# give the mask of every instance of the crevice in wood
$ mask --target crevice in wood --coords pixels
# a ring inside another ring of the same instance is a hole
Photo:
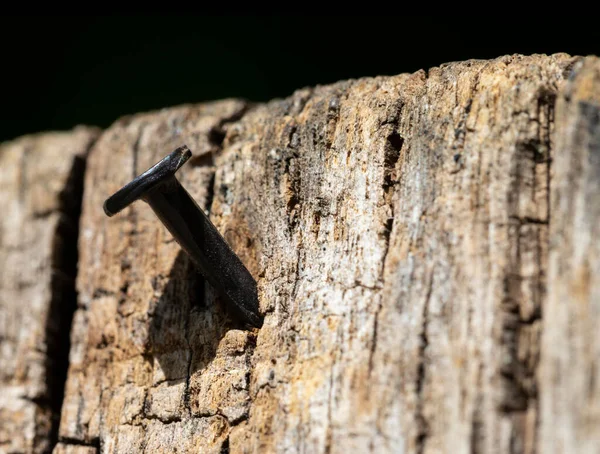
[[[526,216],[524,217],[513,216],[509,216],[509,219],[517,221],[520,225],[533,224],[543,225],[547,225],[549,224],[548,220],[544,219],[539,219],[531,217]]]
[[[429,344],[428,332],[429,314],[429,306],[433,289],[434,269],[432,269],[429,280],[427,291],[423,305],[422,319],[422,323],[420,335],[420,342],[418,350],[418,359],[416,385],[416,402],[415,419],[417,431],[415,452],[421,454],[425,452],[425,446],[429,432],[429,425],[424,414],[424,409],[425,397],[423,393],[425,385],[427,364],[426,366],[426,351]]]
[[[228,435],[223,442],[223,443],[220,450],[220,454],[229,454],[230,452],[230,444],[229,435]]]
[[[280,174],[280,166],[277,164],[276,173],[276,179],[285,178],[285,186],[286,211],[288,219],[288,230],[291,235],[297,225],[301,207],[301,178],[299,158],[300,158],[299,149],[301,142],[298,126],[293,122],[286,127],[285,132],[288,138],[287,145],[284,149],[274,149],[270,155],[274,160],[274,162],[283,162],[283,168]]]
[[[399,169],[397,169],[398,163],[402,155],[405,140],[399,131],[400,125],[400,121],[404,104],[400,101],[395,107],[392,114],[382,125],[392,129],[388,134],[384,145],[383,168],[383,180],[381,184],[383,192],[383,201],[389,208],[389,216],[386,220],[383,227],[384,251],[384,255],[382,259],[381,280],[384,280],[385,265],[389,248],[390,236],[393,228],[394,216],[394,207],[393,198],[394,190],[399,181]]]
[[[386,203],[392,208],[391,199],[393,191],[393,187],[397,184],[398,180],[395,174],[396,172],[396,166],[400,158],[402,149],[404,142],[404,138],[396,131],[397,126],[396,124],[393,131],[387,138],[384,153],[384,171],[382,187]]]
[[[389,208],[390,214],[386,220],[383,229],[384,251],[381,268],[380,280],[383,281],[385,277],[385,267],[390,244],[390,237],[392,232],[394,219],[394,210],[393,197],[394,189],[398,183],[398,172],[397,165],[400,159],[405,140],[398,131],[401,113],[402,105],[400,105],[391,119],[384,124],[390,124],[392,128],[392,132],[387,136],[384,151],[384,162],[382,187],[383,191],[383,199]],[[382,307],[382,302],[380,301],[375,309],[368,364],[368,375],[370,378],[373,368],[373,360],[377,344],[378,335],[379,317]]]
[[[554,150],[553,135],[555,123],[555,107],[557,98],[554,94],[554,99],[550,102],[545,103],[547,110],[547,127],[543,136],[542,135],[543,140],[547,147],[546,157],[548,162],[546,169],[546,182],[547,190],[546,203],[548,208],[547,213],[546,220],[549,226],[550,224],[552,212],[551,207],[551,175],[553,155]]]
[[[99,451],[101,450],[101,443],[99,438],[94,438],[88,441],[80,440],[75,438],[67,437],[60,437],[59,442],[66,445],[78,446],[94,448]]]
[[[382,306],[380,301],[375,312],[374,317],[373,327],[371,337],[371,342],[369,354],[368,365],[368,376],[370,379],[373,369],[373,365],[374,357],[377,345],[378,336],[379,318]]]
[[[100,287],[95,289],[92,295],[92,299],[98,299],[103,297],[114,296],[115,296],[115,292],[112,291],[107,289],[101,288]]]
[[[209,131],[208,138],[210,143],[214,145],[219,149],[220,149],[224,140],[226,136],[226,133],[223,128],[221,124],[214,127]]]
[[[48,401],[52,415],[52,425],[48,438],[50,442],[48,452],[52,451],[58,440],[60,417],[64,396],[69,362],[71,325],[77,305],[77,292],[75,286],[78,262],[78,240],[87,154],[93,145],[91,141],[83,154],[74,158],[66,184],[59,196],[59,219],[54,236],[54,241],[51,259],[52,276],[51,281],[51,297],[45,329],[45,337],[48,347],[45,364],[47,377]]]
[[[145,421],[144,422],[151,421],[149,420],[158,421],[164,425],[170,425],[168,424],[178,423],[184,420],[181,416],[175,415],[168,417],[163,417],[156,415],[152,414],[144,413],[143,417]],[[143,426],[143,422],[140,421],[138,424],[134,423],[130,425],[137,426]]]
[[[211,174],[209,182],[207,188],[207,192],[205,206],[205,212],[210,214],[215,194],[215,172],[214,170]]]
[[[238,122],[252,108],[252,104],[248,102],[244,102],[240,108],[228,116],[221,118],[215,126],[211,128],[208,134],[208,140],[213,145],[213,149],[211,155],[217,154],[221,151],[227,134],[226,127],[227,124]]]

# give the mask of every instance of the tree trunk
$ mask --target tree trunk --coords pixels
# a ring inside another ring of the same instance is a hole
[[[61,416],[55,453],[130,452],[391,452],[424,453],[449,452],[598,452],[600,448],[600,242],[600,60],[561,54],[454,63],[408,75],[362,79],[297,91],[290,98],[256,106],[233,100],[168,109],[123,119],[99,135],[87,159],[79,240],[78,297],[72,325],[68,375],[62,409],[47,406],[29,388],[28,380],[12,366],[2,371],[0,451],[43,451],[54,444],[50,434],[41,444],[30,428],[44,429],[34,414]],[[181,144],[187,144],[195,155],[177,174],[257,280],[264,327],[251,331],[238,326],[148,206],[139,201],[112,219],[105,216],[101,205],[113,192]],[[46,359],[60,335],[42,326],[69,317],[54,307],[62,299],[46,277],[55,262],[33,263],[34,253],[51,254],[49,243],[7,241],[38,223],[50,238],[62,238],[74,248],[76,236],[58,235],[51,219],[39,215],[28,200],[35,190],[11,177],[35,156],[21,151],[20,165],[1,165],[3,203],[20,212],[2,219],[2,363],[14,364],[27,360],[18,348],[30,349],[38,387],[44,387],[56,369]],[[71,135],[83,154],[93,135],[79,131]],[[40,150],[34,166],[44,169],[54,162]],[[28,277],[32,283],[19,286],[13,273]],[[65,187],[64,177],[56,176],[56,187]],[[20,426],[30,431],[17,437]],[[12,159],[5,150],[0,159]]]

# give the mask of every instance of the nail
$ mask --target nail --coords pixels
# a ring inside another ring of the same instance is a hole
[[[111,217],[135,201],[140,199],[148,203],[158,217],[197,266],[205,278],[219,293],[236,316],[252,326],[257,327],[262,326],[262,318],[259,313],[256,281],[213,224],[175,177],[175,173],[193,155],[186,145],[178,148],[148,170],[137,177],[106,200],[104,204],[104,210],[107,216]]]

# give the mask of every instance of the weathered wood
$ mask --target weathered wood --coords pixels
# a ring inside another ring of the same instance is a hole
[[[597,312],[600,299],[600,252],[597,239],[600,227],[600,61],[561,54],[454,63],[413,74],[355,80],[296,92],[290,98],[254,106],[235,100],[171,109],[125,118],[106,130],[95,143],[88,159],[80,237],[78,304],[73,323],[69,371],[55,454],[103,452],[597,452],[600,448]],[[178,175],[257,279],[265,324],[260,330],[246,331],[237,326],[146,204],[139,202],[110,219],[101,210],[106,197],[173,149],[185,142],[195,155]],[[13,261],[32,254],[19,242]],[[14,439],[10,449],[28,451],[33,446]]]
[[[588,58],[577,66],[569,83],[557,102],[556,135],[556,150],[553,154],[552,177],[548,298],[544,309],[541,375],[541,442],[539,453],[564,453],[569,452],[600,453],[600,162],[600,59]]]
[[[229,449],[233,452],[289,451],[294,452],[533,452],[537,444],[539,341],[547,271],[550,169],[555,99],[575,59],[560,55],[504,58],[451,64],[410,75],[352,81],[299,91],[290,98],[247,110],[235,103],[190,107],[134,117],[107,130],[91,153],[83,220],[79,307],[74,324],[72,361],[61,425],[62,437],[100,446],[107,452],[203,449],[207,452]],[[258,280],[265,326],[255,333],[236,329],[148,207],[137,204],[119,218],[107,219],[100,210],[104,197],[182,142],[197,154],[196,165],[180,171],[184,180]]]
[[[46,452],[52,449],[58,430],[58,420],[67,368],[69,330],[76,299],[74,283],[77,259],[77,233],[85,158],[90,145],[97,133],[93,130],[80,128],[68,133],[52,133],[29,136],[0,145],[0,444],[0,453]]]
[[[105,452],[167,452],[171,451],[186,452],[201,448],[202,452],[218,452],[228,434],[228,418],[243,418],[249,404],[247,390],[241,386],[249,373],[252,335],[243,331],[229,331],[221,308],[205,303],[200,281],[178,246],[145,203],[136,203],[114,218],[107,218],[102,209],[104,200],[126,182],[182,143],[186,143],[196,154],[178,174],[193,197],[202,205],[209,206],[214,170],[212,155],[220,150],[224,125],[242,115],[247,105],[238,101],[226,101],[221,103],[172,109],[122,120],[109,129],[97,140],[89,159],[81,227],[81,249],[78,280],[79,304],[73,323],[71,360],[59,436],[65,441],[102,447]],[[216,408],[207,389],[201,393],[211,406],[198,411],[192,402],[190,374],[203,370],[204,384],[218,386],[213,391],[228,403],[226,408]],[[203,411],[205,416],[195,418],[192,412]]]

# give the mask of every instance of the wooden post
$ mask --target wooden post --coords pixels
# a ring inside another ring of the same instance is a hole
[[[354,80],[298,91],[288,98],[256,106],[233,100],[163,110],[122,119],[101,134],[88,155],[79,238],[78,304],[71,333],[70,361],[55,453],[128,452],[318,452],[497,453],[595,452],[600,449],[599,319],[600,289],[600,138],[600,60],[558,54],[453,63],[412,74]],[[177,174],[257,279],[264,327],[250,332],[236,325],[213,292],[148,207],[139,202],[111,219],[103,215],[103,199],[182,143],[188,145],[195,157]],[[12,441],[11,449],[29,450],[30,443]],[[16,294],[24,306],[34,304],[21,293]],[[25,324],[15,332],[30,332]]]
[[[49,452],[57,442],[59,417],[68,365],[70,324],[76,307],[75,281],[77,268],[77,233],[80,214],[86,154],[98,132],[90,129],[78,128],[70,133],[48,133],[25,137],[0,145],[0,453],[35,452]]]

